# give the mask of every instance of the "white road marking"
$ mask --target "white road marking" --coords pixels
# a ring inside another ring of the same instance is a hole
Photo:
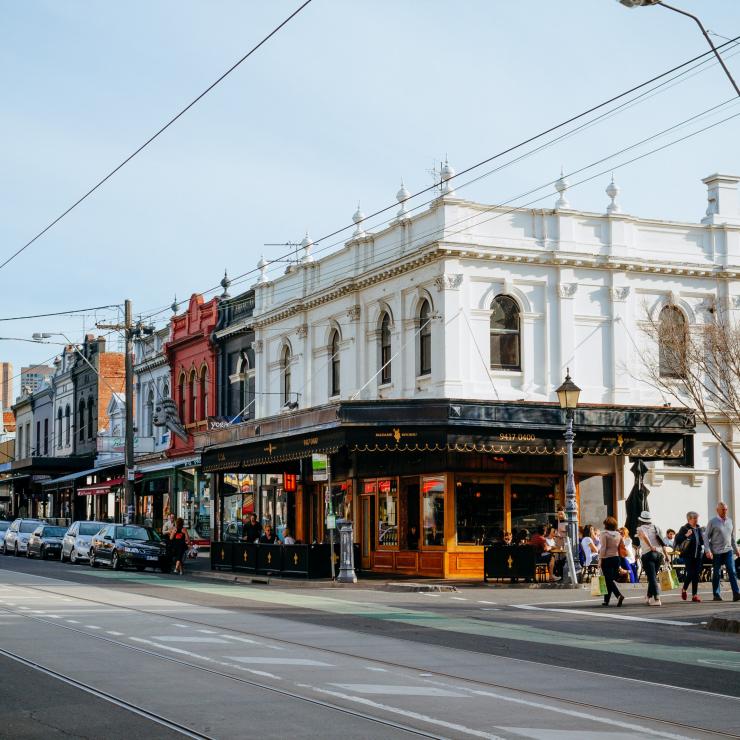
[[[495,602],[483,600],[479,600],[477,603],[481,604],[494,605],[497,603]]]
[[[85,625],[86,628],[94,630],[98,630],[102,628],[101,627],[94,625]]]
[[[188,625],[183,624],[179,623],[176,623],[172,626],[179,628],[186,629],[191,627]]]
[[[333,683],[329,685],[345,690],[362,694],[379,695],[433,697],[468,698],[472,698],[468,694],[444,689],[426,686],[409,686],[386,684],[349,684]]]
[[[164,642],[185,643],[199,643],[222,644],[226,644],[226,641],[218,637],[210,637],[171,635],[153,635],[152,639]]]
[[[687,736],[678,735],[619,720],[613,717],[606,717],[543,703],[526,699],[521,699],[505,695],[482,690],[470,689],[473,694],[492,698],[543,710],[548,713],[556,713],[587,720],[591,722],[597,722],[643,734],[647,734],[672,740],[688,740]]]
[[[217,634],[217,631],[213,630],[205,629],[199,629],[198,632],[205,634]]]
[[[401,715],[407,718],[421,721],[430,724],[436,725],[455,732],[481,738],[485,740],[504,740],[500,736],[466,727],[462,725],[441,720],[416,712],[395,707],[373,701],[365,697],[361,697],[355,696],[341,692],[318,688],[313,689],[319,693],[354,702],[390,713]]]
[[[459,597],[453,597],[455,596],[451,597],[452,600],[465,601],[469,600],[467,598]]]
[[[387,669],[373,666],[364,666],[366,670],[367,670],[375,672],[388,672]]]
[[[682,621],[661,619],[657,619],[610,613],[606,611],[591,611],[575,609],[559,608],[549,608],[530,605],[511,605],[518,609],[540,611],[564,613],[595,617],[600,618],[607,618],[628,621],[633,621],[676,626],[694,626],[694,623]]]
[[[293,658],[252,657],[232,656],[224,656],[227,658],[237,662],[257,665],[261,664],[268,665],[281,665],[300,666],[323,667],[335,667],[334,665],[319,661],[309,659]]]
[[[123,636],[123,633],[111,630],[106,630],[106,633],[110,635],[117,636]]]
[[[479,610],[484,611],[500,611],[501,609],[497,607],[491,607],[485,608],[487,607],[483,607]]]
[[[550,740],[634,740],[634,733],[620,732],[615,733],[608,730],[604,731],[584,730],[554,730],[548,727],[508,727],[500,726],[499,729],[508,731],[516,735],[535,740],[539,740],[545,736]]]
[[[78,620],[70,619],[66,619],[65,621],[72,624],[79,624],[79,622]]]
[[[248,638],[238,636],[234,636],[225,634],[220,634],[220,637],[230,640],[252,644],[269,649],[281,651],[285,650],[286,648],[279,646],[271,645],[262,643],[258,641]]]

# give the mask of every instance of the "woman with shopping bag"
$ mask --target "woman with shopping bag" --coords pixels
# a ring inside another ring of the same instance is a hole
[[[639,525],[637,531],[641,548],[641,561],[648,580],[648,587],[646,599],[646,604],[650,606],[662,606],[658,581],[658,574],[666,557],[663,540],[659,530],[652,522],[650,511],[643,511],[638,518]]]
[[[621,608],[624,598],[616,584],[619,573],[620,563],[620,556],[624,549],[621,535],[617,530],[618,521],[613,517],[607,517],[603,522],[605,529],[601,534],[599,552],[599,562],[605,581],[606,591],[603,595],[603,606],[608,608],[612,594],[617,600],[617,606]]]
[[[700,603],[701,599],[698,595],[698,584],[703,565],[704,543],[704,528],[698,525],[699,513],[690,510],[687,514],[687,523],[681,527],[675,538],[675,545],[684,564],[685,574],[681,597],[685,602],[687,598],[687,589],[691,584],[692,594],[692,602]]]

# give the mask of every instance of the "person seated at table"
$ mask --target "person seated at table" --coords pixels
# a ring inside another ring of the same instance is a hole
[[[517,532],[515,540],[515,545],[529,545],[530,534],[527,529],[522,529]]]
[[[551,549],[555,549],[557,546],[557,533],[555,527],[550,525],[551,526],[546,526],[545,538],[547,542]]]
[[[261,525],[258,521],[255,513],[251,513],[249,516],[249,521],[245,521],[243,517],[242,540],[249,543],[253,543],[257,542],[262,533],[262,529]]]
[[[502,544],[506,546],[511,546],[513,543],[513,537],[511,532],[504,531],[501,538]]]
[[[637,564],[632,539],[629,534],[629,530],[624,526],[617,531],[622,535],[624,547],[627,553],[627,556],[621,558],[621,566],[628,571],[629,579],[630,583],[637,583]]]
[[[554,558],[553,554],[545,536],[546,532],[546,525],[539,525],[535,533],[532,537],[529,543],[534,549],[536,554],[536,563],[543,563],[547,565],[548,572],[550,581],[554,581]]]
[[[664,543],[667,548],[675,549],[675,541],[676,533],[674,529],[670,528],[666,530],[666,534],[664,538]]]
[[[587,567],[598,562],[598,549],[594,541],[593,534],[593,527],[588,524],[583,526],[583,535],[580,542],[580,555],[582,559],[582,564]]]
[[[264,528],[263,534],[259,537],[258,544],[277,544],[279,541],[270,524],[266,524]]]
[[[289,528],[286,527],[283,531],[283,541],[282,539],[284,545],[292,545],[296,544],[296,540],[292,537]]]

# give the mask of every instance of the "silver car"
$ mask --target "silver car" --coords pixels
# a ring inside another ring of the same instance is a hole
[[[68,560],[73,564],[83,561],[89,560],[89,553],[90,543],[93,535],[97,534],[106,524],[105,522],[87,521],[74,521],[62,539],[61,558],[63,562]]]
[[[27,553],[28,540],[35,529],[44,522],[34,519],[22,519],[18,518],[12,523],[5,533],[2,544],[2,552],[6,555],[12,553],[16,556]]]

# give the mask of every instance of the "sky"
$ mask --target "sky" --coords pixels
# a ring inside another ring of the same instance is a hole
[[[402,178],[413,193],[432,184],[431,169],[446,157],[458,171],[708,50],[693,21],[659,7],[627,9],[613,0],[315,0],[298,16],[114,177],[0,272],[0,319],[132,301],[135,314],[147,314],[217,285],[226,269],[232,277],[253,270],[260,257],[279,258],[285,248],[264,245],[300,240],[307,230],[314,240],[349,224],[359,201],[366,214],[393,203]],[[40,231],[220,75],[300,4],[299,0],[129,0],[125,3],[76,0],[0,0],[0,262]],[[587,176],[740,111],[730,83],[715,63],[683,82],[457,191],[460,196],[486,203],[525,203],[518,195],[608,155],[728,100],[727,107],[588,172]],[[698,222],[707,206],[702,178],[716,171],[740,175],[740,117],[614,171],[623,210],[633,215]],[[0,336],[23,339],[35,332],[62,332],[77,341],[100,320],[116,320],[116,308],[81,315],[0,322]],[[718,44],[740,34],[739,0],[675,0],[675,4],[700,16]],[[0,359],[20,366],[49,360],[57,347],[1,340]],[[604,212],[608,173],[568,191],[572,208]],[[740,46],[726,50],[728,65],[740,80]],[[537,207],[551,207],[556,197],[547,186]],[[231,293],[246,289],[256,276],[250,273]],[[349,234],[323,242],[328,248]],[[156,315],[160,327],[171,312]]]

